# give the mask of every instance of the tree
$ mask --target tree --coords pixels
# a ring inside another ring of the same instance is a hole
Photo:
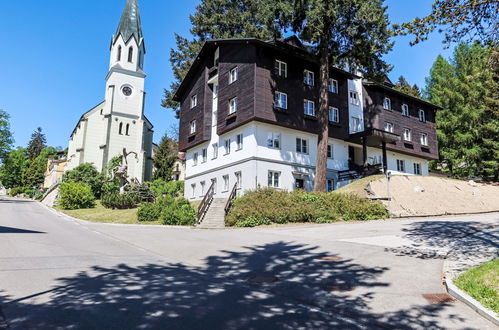
[[[41,152],[36,158],[32,160],[27,162],[25,169],[22,174],[22,183],[24,187],[30,187],[28,188],[39,187],[43,183],[45,178],[45,174],[47,167],[48,159],[55,156],[57,152],[56,148],[51,147],[47,147],[41,151]]]
[[[184,78],[193,62],[206,40],[213,39],[254,37],[266,40],[273,36],[271,32],[264,24],[260,18],[258,2],[253,0],[203,0],[196,8],[195,14],[190,16],[190,20],[192,25],[191,32],[194,38],[190,39],[175,34],[176,44],[176,48],[170,49],[170,62],[172,66],[175,80],[171,83],[170,88],[164,90],[164,97],[161,105],[166,108],[170,108],[175,110],[178,119],[179,103],[173,100],[173,95]]]
[[[455,177],[465,178],[479,176],[485,179],[497,181],[499,174],[499,102],[497,97],[499,90],[497,83],[498,78],[497,71],[492,70],[489,65],[491,54],[490,49],[479,44],[468,45],[463,43],[456,47],[451,64],[439,55],[431,70],[430,76],[427,80],[426,94],[431,102],[441,106],[442,110],[437,111],[437,133],[439,141],[440,160]]]
[[[407,81],[404,76],[400,76],[397,82],[394,87],[396,89],[402,92],[415,97],[420,98],[422,97],[421,94],[420,88],[415,84],[411,87],[409,83]]]
[[[12,150],[5,156],[4,162],[0,170],[0,180],[5,187],[10,188],[18,187],[22,186],[22,174],[25,170],[28,159],[27,149],[17,148],[19,149]]]
[[[34,160],[41,152],[45,147],[46,149],[46,138],[44,134],[42,132],[42,128],[38,127],[32,134],[27,148],[30,160]]]
[[[378,80],[388,72],[390,68],[388,64],[383,61],[382,56],[387,53],[393,45],[390,41],[391,32],[389,28],[388,17],[382,0],[279,0],[261,0],[260,9],[262,14],[270,29],[277,31],[291,29],[306,43],[311,52],[319,57],[320,65],[320,93],[318,118],[321,129],[318,135],[318,147],[315,178],[315,191],[326,191],[327,150],[328,138],[328,115],[329,103],[327,91],[330,65],[341,66],[346,64],[351,68],[356,70],[367,78]]]
[[[14,141],[12,135],[10,128],[10,115],[6,112],[0,108],[0,162],[4,160],[7,154],[10,150]]]
[[[87,184],[91,187],[93,195],[97,198],[100,198],[102,193],[102,189],[105,179],[104,175],[98,172],[94,165],[89,163],[84,163],[71,170],[64,173],[62,181],[65,182],[78,182]]]
[[[154,179],[161,179],[165,181],[172,181],[172,176],[173,166],[177,158],[178,152],[178,142],[165,134],[162,138],[153,158],[154,167],[155,167],[154,175]]]
[[[428,16],[421,18],[415,18],[413,21],[394,26],[396,32],[401,35],[413,34],[416,38],[410,43],[413,45],[428,39],[429,34],[439,28],[438,32],[443,32],[445,36],[444,43],[448,46],[454,42],[479,40],[485,44],[490,43],[497,45],[499,26],[499,1],[495,0],[435,0],[432,6],[432,11]]]

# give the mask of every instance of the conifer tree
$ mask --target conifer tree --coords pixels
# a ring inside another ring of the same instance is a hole
[[[173,139],[169,137],[165,134],[162,138],[159,145],[157,150],[154,155],[153,160],[154,165],[155,169],[154,174],[154,179],[161,179],[165,181],[171,181],[172,179],[173,166],[177,158],[178,152],[178,142]]]
[[[42,133],[42,128],[38,127],[32,134],[29,142],[27,148],[30,160],[34,160],[41,152],[45,147],[46,149],[46,139],[45,134]]]
[[[404,76],[400,76],[397,82],[394,87],[396,89],[402,92],[415,97],[420,98],[422,97],[421,94],[420,88],[415,84],[412,86],[408,83]]]

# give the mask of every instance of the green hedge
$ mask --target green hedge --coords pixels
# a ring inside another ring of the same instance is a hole
[[[166,225],[180,225],[191,226],[196,224],[196,212],[187,200],[183,198],[178,198],[176,199],[170,196],[159,197],[154,203],[145,203],[140,206],[137,212],[138,221],[150,222],[151,221],[160,221]]]
[[[61,207],[68,210],[86,208],[91,208],[95,206],[95,198],[92,193],[92,189],[90,185],[84,183],[78,182],[67,182],[60,185],[59,190],[59,194],[60,198],[58,202]]]
[[[226,219],[226,225],[231,226],[253,227],[258,225],[276,223],[278,224],[304,222],[326,223],[343,220],[369,220],[389,217],[387,210],[381,203],[372,201],[353,195],[333,192],[329,193],[308,193],[300,190],[292,192],[288,192],[267,188],[247,193],[233,201],[233,205],[229,214]]]
[[[184,181],[171,181],[167,182],[161,179],[157,179],[150,183],[149,184],[151,190],[155,195],[157,197],[169,196],[176,197],[182,197],[184,193]]]

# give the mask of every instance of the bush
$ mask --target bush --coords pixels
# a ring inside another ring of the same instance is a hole
[[[129,209],[136,208],[139,203],[140,203],[140,199],[136,195],[126,192],[122,194],[118,193],[107,193],[103,195],[101,199],[101,203],[105,208],[116,209]]]
[[[85,183],[91,186],[92,192],[96,198],[100,198],[102,194],[102,187],[105,180],[104,176],[100,173],[97,170],[91,163],[85,163],[80,165],[74,169],[67,172],[63,175],[63,182],[76,182]]]
[[[87,208],[91,208],[95,206],[95,198],[93,194],[90,185],[84,183],[78,182],[67,182],[60,185],[59,190],[59,194],[60,198],[58,202],[61,207],[68,210],[75,209]]]
[[[36,192],[35,189],[26,189],[24,192],[25,195],[30,198],[33,198]]]
[[[34,196],[34,198],[35,200],[40,201],[43,197],[45,192],[43,191],[38,191]]]
[[[176,199],[178,200],[173,199],[173,203],[170,203],[167,207],[162,209],[160,219],[164,225],[174,225],[191,226],[196,224],[196,214],[197,214],[195,210],[185,198]],[[158,203],[161,205],[163,203]]]
[[[161,197],[166,195],[174,197],[182,197],[184,193],[184,181],[171,181],[167,182],[161,179],[157,179],[149,184],[151,190],[155,195],[157,197]]]
[[[338,193],[310,193],[300,190],[291,193],[272,189],[262,189],[248,193],[233,201],[233,205],[225,223],[230,226],[249,226],[273,223],[313,222],[318,223],[328,223],[341,220],[368,220],[389,217],[386,208],[380,203],[371,201],[354,195]]]
[[[155,200],[155,196],[147,184],[132,184],[125,187],[125,191],[129,194],[133,196],[133,198],[139,201],[140,202],[152,202]]]
[[[118,183],[116,179],[115,181],[107,182],[103,183],[102,188],[102,196],[106,194],[113,193],[119,193],[120,189],[119,183]]]
[[[161,214],[161,209],[160,204],[156,203],[143,203],[139,208],[137,212],[137,217],[139,221],[148,222],[156,221],[160,218]]]
[[[15,188],[11,188],[9,194],[10,196],[14,197],[24,193],[27,188],[23,187],[13,187]]]

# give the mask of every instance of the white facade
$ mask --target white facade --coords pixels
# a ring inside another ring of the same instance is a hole
[[[145,99],[144,80],[146,76],[142,70],[145,52],[145,48],[140,25],[137,0],[128,0],[116,34],[113,38],[111,46],[110,67],[106,79],[105,100],[82,116],[71,135],[68,148],[68,164],[65,170],[71,170],[83,163],[91,163],[101,172],[113,157],[122,155],[125,148],[127,152],[135,152],[138,156],[131,155],[127,158],[128,162],[128,174],[130,179],[136,178],[139,182],[151,179],[152,171],[152,150],[153,126],[144,115],[144,103]]]

